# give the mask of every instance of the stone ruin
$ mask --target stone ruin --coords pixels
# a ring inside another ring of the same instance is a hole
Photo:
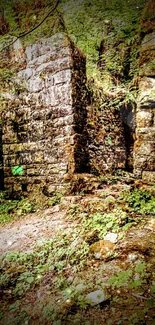
[[[57,188],[59,190],[64,182],[64,177],[71,173],[80,172],[86,160],[85,147],[85,138],[83,134],[84,126],[86,122],[85,89],[86,70],[85,72],[85,57],[73,45],[68,38],[58,34],[50,38],[44,39],[27,48],[22,54],[19,48],[14,55],[14,60],[21,60],[24,69],[20,70],[14,80],[17,88],[17,94],[11,95],[7,105],[6,112],[3,117],[3,132],[2,136],[3,150],[3,168],[4,172],[5,188],[15,191],[25,190],[29,192],[41,186],[46,191],[52,192]],[[22,166],[23,170],[23,175],[12,175],[12,168],[15,166]],[[21,54],[17,59],[17,53]]]
[[[76,173],[102,173],[110,169],[126,169],[128,156],[124,128],[120,113],[115,109],[104,108],[99,114],[94,116],[87,103],[86,78],[86,59],[83,53],[75,47],[68,37],[61,34],[57,34],[49,38],[38,41],[24,50],[21,44],[16,44],[11,58],[19,67],[17,75],[14,77],[15,89],[13,93],[4,93],[3,95],[7,103],[2,118],[3,123],[1,129],[2,147],[0,151],[0,164],[3,166],[0,173],[2,190],[4,178],[4,188],[13,191],[22,191],[31,192],[38,189],[50,194],[67,186],[67,181]],[[134,146],[134,159],[133,163],[135,173],[138,177],[142,177],[153,180],[154,174],[153,141],[153,108],[144,110],[139,108],[137,115],[137,139]],[[15,166],[22,166],[22,175],[12,173]],[[96,123],[95,133],[91,123]]]
[[[139,95],[137,99],[136,124],[136,140],[134,144],[134,170],[135,176],[142,178],[146,182],[155,183],[155,32],[150,31],[144,38],[141,45],[140,60],[140,73],[141,79],[139,85]]]

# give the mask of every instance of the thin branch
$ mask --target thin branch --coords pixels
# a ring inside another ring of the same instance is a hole
[[[153,40],[154,38],[155,40],[155,37],[152,37],[152,38],[144,42],[142,42],[142,45],[147,43]]]
[[[150,299],[143,296],[133,293],[131,293],[131,295],[142,300],[147,300]]]
[[[57,0],[53,8],[48,13],[35,27],[30,30],[29,31],[20,33],[16,38],[16,39],[11,42],[7,45],[5,46],[1,49],[0,50],[1,52],[7,48],[12,45],[19,39],[31,33],[43,24],[44,21],[51,15],[54,10],[56,10],[57,7],[60,1],[61,0]]]

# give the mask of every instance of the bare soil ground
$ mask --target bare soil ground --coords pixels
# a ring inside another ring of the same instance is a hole
[[[73,221],[71,222],[65,219],[65,215],[66,211],[59,211],[59,207],[58,205],[51,208],[41,211],[34,213],[29,214],[22,216],[16,220],[8,224],[3,225],[0,230],[0,253],[2,254],[8,251],[25,251],[31,249],[33,245],[35,245],[37,241],[45,239],[50,239],[58,233],[59,231],[67,229],[73,226]]]

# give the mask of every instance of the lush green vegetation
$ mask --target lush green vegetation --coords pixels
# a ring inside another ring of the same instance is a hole
[[[56,10],[49,15],[39,27],[32,32],[29,32],[44,19],[52,9],[55,2],[50,3],[46,0],[40,0],[37,2],[30,0],[15,1],[3,0],[1,10],[4,11],[4,16],[6,24],[6,32],[0,35],[0,49],[1,49],[24,33],[28,33],[20,39],[24,45],[31,44],[42,37],[48,37],[57,32],[63,31],[68,34],[78,48],[79,47],[86,55],[86,59],[88,82],[88,90],[93,87],[93,94],[96,101],[94,105],[110,105],[115,106],[118,108],[129,103],[135,106],[135,101],[137,96],[136,79],[138,72],[138,67],[139,47],[141,36],[145,34],[146,30],[140,23],[146,0],[140,1],[123,0],[119,1],[113,0],[107,1],[81,0],[77,1],[71,0],[60,0]],[[2,69],[0,65],[0,80],[3,87],[5,82],[10,82],[11,75],[13,72],[13,67],[8,69],[6,65],[2,64]],[[126,92],[117,93],[117,97],[111,98],[107,97],[106,91],[119,85]],[[101,42],[103,41],[104,54],[101,50]],[[12,84],[10,88],[15,88]]]
[[[143,215],[144,214],[151,214],[155,215],[155,197],[151,192],[144,190],[140,190],[136,189],[134,190],[128,193],[128,191],[123,194],[124,199],[126,200],[128,204],[132,211],[137,212]]]
[[[57,31],[63,30],[67,32],[76,45],[86,53],[87,57],[87,71],[89,76],[93,77],[93,73],[97,74],[96,68],[99,56],[99,50],[101,41],[104,39],[109,46],[109,50],[106,54],[106,64],[109,71],[118,72],[121,68],[121,62],[118,54],[115,50],[111,48],[111,44],[122,43],[124,47],[133,45],[137,39],[137,32],[139,29],[139,24],[141,17],[141,12],[145,4],[145,0],[141,1],[127,1],[123,0],[119,1],[113,0],[109,1],[103,0],[96,1],[92,0],[75,1],[71,0],[70,1],[60,0],[57,13],[56,11],[48,17],[38,29],[27,35],[22,38],[23,43],[31,42],[44,36],[49,36]],[[37,2],[30,0],[25,0],[19,1],[15,0],[10,2],[11,1],[2,1],[1,5],[5,15],[6,23],[8,30],[8,34],[0,36],[1,45],[13,40],[14,37],[18,37],[19,35],[32,29],[42,20],[51,9],[54,2],[50,4],[47,0]],[[130,65],[134,64],[137,54],[137,46],[132,51],[132,61]],[[131,74],[135,73],[135,64],[131,69]]]
[[[125,324],[139,324],[147,318],[149,324],[153,324],[153,310],[155,287],[152,254],[148,259],[144,252],[151,248],[150,255],[153,250],[151,235],[146,238],[145,247],[137,243],[136,238],[130,240],[126,246],[120,246],[127,241],[129,229],[133,232],[143,228],[147,221],[146,212],[143,218],[138,214],[139,210],[132,210],[132,204],[141,202],[139,197],[148,201],[152,198],[153,191],[135,190],[130,193],[130,198],[123,192],[120,197],[125,201],[110,196],[105,192],[100,192],[100,197],[91,200],[88,195],[87,200],[68,206],[66,218],[74,223],[74,227],[55,235],[49,240],[39,241],[30,251],[22,252],[9,252],[1,258],[1,267],[2,274],[0,283],[4,299],[2,306],[1,318],[6,325],[15,324],[31,323],[39,317],[43,323],[52,324],[86,324],[92,325],[91,318],[93,313],[97,313],[97,325],[103,312],[101,308],[105,308],[104,312],[110,320],[108,324],[112,324],[116,316],[112,313],[113,309],[121,314],[123,309],[127,320]],[[110,252],[99,254],[96,248],[109,232],[116,234],[116,242]],[[88,293],[96,290],[103,290],[105,294],[105,304],[92,307],[91,302],[87,297]],[[39,312],[35,303],[29,303],[30,297],[37,297],[41,299]],[[59,192],[55,198],[51,198],[53,204],[60,202],[60,209],[63,209],[63,204],[60,200],[61,196]],[[24,201],[26,206],[29,210],[28,202]],[[135,308],[135,299],[137,304]]]
[[[99,56],[99,49],[101,41],[104,39],[109,46],[109,51],[106,55],[106,64],[110,70],[119,70],[120,61],[115,50],[110,48],[110,45],[123,42],[127,45],[132,45],[135,41],[137,37],[137,33],[141,16],[141,12],[144,7],[145,1],[136,1],[134,2],[121,0],[121,1],[112,0],[107,2],[102,0],[98,1],[89,0],[79,1],[75,3],[73,0],[62,2],[61,6],[68,32],[75,44],[86,53],[88,63],[87,67],[89,76],[92,76],[93,68],[97,64]],[[135,59],[135,53],[133,53],[133,59]]]
[[[33,197],[30,198],[18,195],[18,198],[13,198],[12,193],[8,191],[1,191],[0,194],[0,224],[5,224],[3,223],[9,222],[25,214],[35,212],[38,210],[46,208],[51,207],[59,203],[61,198],[64,194],[60,192],[56,192],[54,196],[50,198],[49,198],[43,195],[37,196],[35,198]]]
[[[9,192],[0,192],[0,223],[3,223],[8,222],[13,220],[15,216],[19,216],[25,213],[29,213],[35,211],[36,211],[36,205],[34,202],[30,202],[28,199],[23,198],[19,200],[9,198],[10,194],[7,193]]]

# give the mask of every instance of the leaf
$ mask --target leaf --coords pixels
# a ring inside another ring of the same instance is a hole
[[[142,282],[142,280],[138,279],[133,281],[129,284],[129,288],[136,288],[140,286],[141,286]]]
[[[119,227],[120,226],[116,225],[112,228],[113,232],[118,232],[119,228]],[[123,238],[123,237],[122,236],[122,238]]]
[[[25,280],[29,283],[32,283],[34,281],[34,277],[29,277]]]
[[[19,304],[19,300],[16,301],[16,302],[10,305],[9,310],[14,312],[15,311],[18,309],[20,302]]]
[[[121,228],[124,230],[128,230],[130,228],[131,224],[132,223],[128,223],[126,224]]]
[[[106,228],[109,229],[113,226],[113,221],[109,221],[111,222],[107,223]]]
[[[150,307],[154,304],[154,300],[155,299],[151,298],[147,300],[146,303],[148,307]]]
[[[107,140],[109,145],[113,144],[112,143],[112,140],[110,136],[109,135]]]
[[[136,272],[141,273],[143,272],[146,266],[146,264],[145,263],[141,263],[137,265],[136,264],[135,270]]]
[[[81,291],[86,287],[82,284],[83,283],[79,284],[75,287],[77,291]]]
[[[152,285],[150,289],[150,291],[152,294],[155,293],[155,285]]]
[[[58,320],[54,321],[53,325],[61,325],[62,324],[61,320]]]
[[[19,296],[22,296],[24,292],[23,290],[19,290],[18,293]]]
[[[108,284],[113,285],[115,285],[116,284],[118,279],[117,276],[114,276],[108,280]]]
[[[118,237],[118,240],[122,239],[124,236],[123,232],[122,234],[121,232]]]

